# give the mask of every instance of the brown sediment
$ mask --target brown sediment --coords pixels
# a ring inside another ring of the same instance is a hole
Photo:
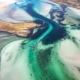
[[[0,21],[0,31],[6,31],[20,36],[28,36],[26,35],[30,33],[29,29],[32,28],[37,27],[35,26],[39,26],[41,25],[33,22],[17,23],[11,23]]]
[[[77,8],[80,9],[80,0],[49,0],[51,1],[59,4],[64,5],[71,7]]]

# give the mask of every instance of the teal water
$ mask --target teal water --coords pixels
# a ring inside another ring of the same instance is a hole
[[[36,10],[38,9],[42,10],[39,8],[35,9],[35,4],[39,5],[40,8],[44,3],[44,2],[42,2],[34,3],[34,0],[32,2],[28,1],[24,6],[24,4],[19,5],[17,4],[15,5],[19,7],[22,9],[32,17],[34,21],[38,21],[38,20],[44,23],[44,25],[43,25],[37,29],[38,28],[35,28],[36,32],[35,33],[30,35],[30,37],[25,38],[13,36],[14,37],[11,37],[11,41],[9,41],[10,37],[10,36],[7,36],[8,40],[3,37],[3,38],[6,43],[3,43],[3,45],[1,48],[1,72],[2,80],[80,80],[80,76],[79,78],[80,72],[79,70],[80,66],[80,62],[79,45],[80,41],[79,32],[80,34],[78,22],[77,20],[75,24],[74,21],[79,17],[75,17],[73,16],[65,17],[66,21],[67,19],[68,17],[68,20],[67,22],[60,23],[64,20],[64,16],[60,15],[65,11],[65,13],[64,14],[68,12],[70,15],[70,13],[69,9],[67,12],[67,7],[60,6],[53,3],[45,3],[46,4],[50,5],[53,6],[47,11],[51,11],[51,15],[50,13],[47,14],[50,14],[51,18],[44,16],[45,12],[44,14],[37,12],[40,10]],[[59,13],[59,15],[55,16],[54,17],[55,12]],[[59,17],[57,20],[57,21],[57,23],[55,18]],[[73,20],[71,21],[73,22],[68,22],[70,21],[69,19]],[[44,12],[46,8],[42,8],[44,9],[43,13]],[[61,22],[58,22],[60,19],[61,21]],[[63,11],[61,10],[62,8],[63,10]]]

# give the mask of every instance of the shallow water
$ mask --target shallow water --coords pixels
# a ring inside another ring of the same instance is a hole
[[[30,22],[34,22],[41,25],[42,26],[37,26],[28,30],[32,33],[27,36],[27,35],[24,37],[20,36],[16,36],[15,34],[10,33],[7,31],[5,32],[1,31],[0,34],[0,44],[1,64],[1,79],[4,80],[80,80],[80,53],[80,35],[79,37],[80,31],[79,29],[80,25],[80,10],[79,10],[61,5],[56,4],[47,0],[47,1],[40,0],[38,1],[34,0],[28,1],[30,0],[25,0],[25,3],[17,2],[11,4],[7,7],[6,8],[1,10],[0,15],[0,20],[4,22],[18,24],[16,23]]]

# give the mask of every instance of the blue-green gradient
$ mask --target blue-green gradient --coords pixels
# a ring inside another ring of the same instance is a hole
[[[77,55],[77,53],[71,54],[72,53],[70,51],[66,51],[67,49],[66,50],[67,43],[72,44],[71,46],[71,50],[73,49],[75,50],[72,45],[74,44],[75,45],[79,47],[80,40],[79,36],[77,36],[79,32],[79,28],[80,24],[78,20],[80,19],[80,17],[78,14],[76,17],[74,10],[73,16],[71,15],[71,11],[68,7],[61,5],[56,4],[48,1],[40,1],[32,0],[30,1],[28,0],[23,3],[19,4],[17,2],[12,5],[16,11],[17,8],[19,8],[23,10],[28,14],[32,17],[32,21],[40,22],[41,24],[41,26],[33,29],[33,31],[36,30],[36,32],[31,34],[30,36],[24,38],[22,37],[17,37],[13,35],[11,38],[8,36],[7,35],[8,40],[4,39],[6,38],[1,38],[5,41],[0,48],[1,52],[1,65],[3,80],[80,80],[79,76],[80,74],[80,69],[79,71],[80,65],[77,65],[77,63],[80,64],[78,61],[80,60],[80,59],[75,63],[71,63],[69,60],[70,58],[67,58],[63,55],[65,55],[65,52],[62,56],[60,50],[63,43],[65,44],[65,51],[63,48],[62,50],[69,53],[71,53],[69,54],[71,58],[72,59],[74,54]],[[66,15],[69,15],[67,18]],[[50,7],[48,10],[48,6]],[[28,18],[25,20],[28,20],[29,16]],[[47,12],[46,10],[47,7]],[[66,56],[68,55],[67,53]],[[5,37],[4,35],[3,37]],[[57,15],[54,15],[55,14]]]

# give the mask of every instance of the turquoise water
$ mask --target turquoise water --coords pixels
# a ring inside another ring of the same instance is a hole
[[[1,72],[2,80],[80,80],[80,69],[79,71],[80,65],[80,44],[80,38],[79,33],[80,33],[79,29],[80,23],[80,14],[77,14],[77,10],[75,13],[75,9],[71,8],[61,5],[56,4],[52,2],[48,2],[32,0],[33,1],[25,1],[25,3],[20,3],[22,4],[14,3],[8,10],[7,8],[8,12],[9,13],[11,9],[14,9],[16,12],[13,13],[18,17],[16,19],[16,17],[12,15],[12,17],[7,15],[5,20],[2,16],[0,19],[7,22],[7,20],[9,21],[11,20],[12,22],[21,22],[21,20],[20,16],[17,15],[17,11],[20,9],[24,11],[23,14],[22,15],[24,16],[23,21],[36,21],[37,23],[41,23],[41,27],[35,28],[34,28],[32,33],[30,36],[23,38],[24,37],[19,37],[15,35],[7,33],[1,32],[0,40],[1,44],[0,51],[1,49]],[[25,11],[26,14],[24,14]],[[6,15],[5,12],[4,15]],[[19,20],[20,18],[20,21]]]

